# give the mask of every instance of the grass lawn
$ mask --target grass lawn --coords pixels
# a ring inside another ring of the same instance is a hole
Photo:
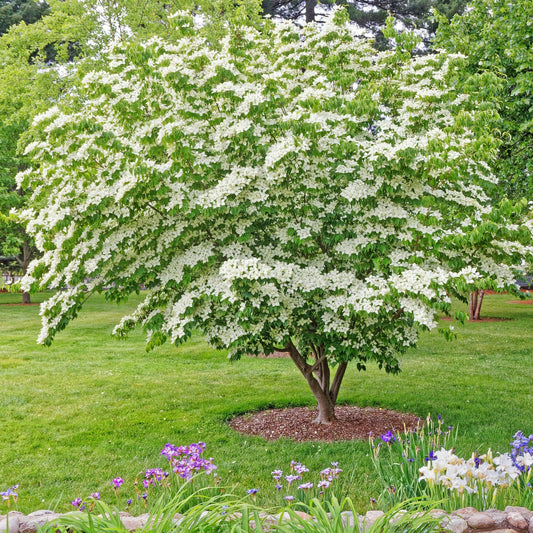
[[[101,296],[90,297],[81,316],[56,338],[52,348],[42,348],[35,343],[39,328],[38,306],[5,305],[20,299],[20,295],[0,294],[0,491],[20,482],[18,509],[26,513],[41,508],[71,511],[70,499],[100,490],[104,499],[113,500],[109,480],[118,476],[125,478],[124,495],[134,495],[132,484],[137,473],[144,468],[165,467],[165,459],[158,454],[165,443],[187,444],[201,440],[207,443],[206,455],[213,457],[221,478],[240,493],[252,487],[260,487],[258,503],[274,503],[276,497],[270,472],[276,468],[287,469],[291,459],[303,462],[315,473],[337,460],[360,511],[367,509],[370,496],[376,496],[377,485],[368,456],[368,442],[313,443],[269,442],[236,434],[224,422],[235,414],[272,407],[311,405],[315,403],[304,381],[290,360],[246,358],[236,363],[228,363],[225,353],[211,350],[199,335],[180,349],[167,344],[147,354],[141,331],[122,341],[111,338],[112,327],[136,304],[138,297],[119,307],[105,303]],[[459,454],[470,454],[473,449],[507,451],[511,436],[520,429],[526,434],[533,433],[533,305],[508,304],[509,296],[486,296],[482,314],[512,320],[455,326],[460,339],[447,343],[438,332],[423,335],[418,349],[410,352],[403,360],[403,373],[392,377],[371,366],[364,374],[349,366],[338,402],[413,412],[421,416],[442,414],[447,423],[460,427]]]

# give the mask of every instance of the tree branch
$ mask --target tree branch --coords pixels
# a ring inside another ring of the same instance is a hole
[[[161,216],[164,218],[166,218],[166,215],[161,211],[155,207],[149,202],[148,201],[146,205],[156,212]]]
[[[308,379],[311,374],[312,376],[311,366],[307,363],[293,343],[290,339],[288,349],[289,347],[289,354],[291,358],[303,375]]]
[[[338,367],[333,380],[330,390],[330,396],[333,402],[336,403],[338,395],[339,390],[348,364],[347,362],[341,362]]]
[[[315,372],[323,362],[325,360],[327,360],[327,356],[325,355],[321,355],[323,356],[319,357],[311,368],[311,372]]]

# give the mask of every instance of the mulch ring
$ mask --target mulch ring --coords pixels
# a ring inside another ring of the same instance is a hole
[[[270,441],[285,438],[298,442],[309,441],[322,441],[329,442],[362,439],[366,440],[373,436],[379,437],[388,431],[409,429],[414,429],[421,424],[421,419],[413,414],[374,408],[361,408],[354,406],[338,406],[334,409],[338,420],[328,425],[321,425],[313,422],[317,414],[316,409],[304,407],[277,409],[272,409],[244,415],[232,419],[228,424],[235,430],[246,435],[260,436]]]

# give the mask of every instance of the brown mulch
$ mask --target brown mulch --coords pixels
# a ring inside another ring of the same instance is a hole
[[[302,407],[279,409],[271,409],[238,417],[230,421],[229,425],[235,430],[246,435],[260,436],[268,440],[276,440],[280,438],[285,438],[299,442],[306,441],[323,441],[330,442],[343,440],[366,439],[372,436],[380,436],[390,430],[413,429],[422,424],[420,418],[412,414],[373,408],[361,408],[354,406],[338,406],[334,409],[338,420],[328,425],[321,425],[313,422],[317,414],[316,410],[306,407]]]

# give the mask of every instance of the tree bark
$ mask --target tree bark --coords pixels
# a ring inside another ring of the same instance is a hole
[[[306,0],[305,12],[306,14],[306,23],[314,22],[315,20],[315,9],[317,4],[317,0]]]
[[[480,289],[480,290],[470,292],[469,297],[469,320],[480,320],[480,313],[484,295],[484,290]]]
[[[478,293],[477,302],[475,310],[475,320],[480,320],[480,313],[484,295],[484,290],[479,290]]]
[[[25,275],[32,257],[32,252],[30,244],[26,241],[24,241],[21,252],[22,252],[20,257],[17,256],[17,260],[21,266],[23,275]],[[31,304],[31,297],[29,292],[23,292],[22,299],[22,304]]]
[[[473,291],[469,293],[469,320],[474,320],[475,310],[475,309],[477,302],[477,291]]]
[[[312,347],[312,352],[316,362],[313,365],[309,364],[291,341],[286,350],[297,367],[305,378],[317,402],[318,410],[318,414],[314,422],[318,424],[330,424],[336,420],[335,411],[335,406],[340,386],[346,370],[347,362],[340,362],[330,387],[331,370],[325,352],[324,347]]]

